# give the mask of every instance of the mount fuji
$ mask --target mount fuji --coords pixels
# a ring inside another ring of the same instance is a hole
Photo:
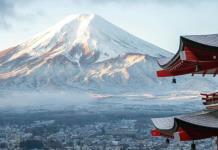
[[[97,15],[93,14],[80,14],[66,17],[65,19],[29,40],[18,45],[7,49],[0,52],[0,81],[1,89],[75,89],[116,92],[131,91],[141,90],[140,91],[148,90],[149,91],[165,89],[174,89],[175,87],[169,87],[170,83],[170,79],[157,79],[155,72],[158,68],[156,60],[160,58],[173,56],[171,53],[138,38],[114,25]],[[186,80],[186,78],[182,78],[181,81],[184,81],[181,86],[186,89],[193,83],[197,83],[196,87],[198,88],[198,78],[192,82]],[[209,85],[211,79],[206,79],[201,85]]]

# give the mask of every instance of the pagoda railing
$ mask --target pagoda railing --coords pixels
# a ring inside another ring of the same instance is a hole
[[[205,106],[213,105],[217,104],[218,105],[218,92],[213,93],[207,94],[201,93],[202,97],[203,103]],[[218,106],[217,107],[218,110]]]

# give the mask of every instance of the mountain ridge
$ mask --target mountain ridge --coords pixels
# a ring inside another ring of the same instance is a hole
[[[157,63],[157,59],[172,56],[172,54],[154,45],[140,39],[114,25],[97,15],[91,14],[81,14],[69,16],[49,29],[18,45],[0,52],[0,81],[1,89],[61,89],[75,89],[118,92],[116,91],[150,90],[157,91],[159,90],[186,89],[186,86],[193,83],[188,83],[187,78],[181,78],[182,84],[174,87],[169,86],[170,80],[165,78],[159,80],[156,76],[156,70],[160,69]],[[202,83],[201,85],[207,84],[211,81],[209,80]]]

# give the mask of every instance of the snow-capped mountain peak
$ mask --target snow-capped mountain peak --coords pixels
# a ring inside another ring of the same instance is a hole
[[[140,70],[141,67],[146,65],[150,68],[147,72],[152,71],[152,74],[155,75],[154,68],[156,68],[156,57],[170,56],[170,53],[160,48],[138,38],[116,26],[97,15],[93,14],[80,14],[78,15],[70,15],[55,25],[43,32],[38,34],[31,39],[16,46],[0,52],[0,83],[6,87],[19,85],[23,87],[37,87],[54,85],[58,85],[58,87],[67,86],[75,86],[75,84],[86,83],[90,84],[93,80],[97,83],[101,81],[106,77],[109,82],[112,80],[117,82],[125,75],[124,81],[132,80],[133,76],[138,76],[137,82],[145,75],[134,75],[135,70],[143,74],[145,70]],[[117,78],[118,75],[118,79],[114,80],[111,78]],[[152,82],[150,76],[148,79]]]
[[[73,21],[77,21],[83,25],[83,26],[87,28],[88,25],[93,18],[97,16],[94,14],[74,14],[69,16],[68,16],[58,23],[49,29],[50,30],[56,32],[60,31],[60,30],[64,25],[68,24]]]
[[[79,52],[83,54],[80,56],[87,56],[94,55],[96,60],[96,61],[100,61],[105,60],[112,57],[116,57],[118,55],[129,52],[142,53],[147,54],[151,56],[158,57],[162,55],[165,56],[169,56],[169,53],[153,45],[135,37],[105,20],[99,16],[94,14],[80,14],[78,15],[71,15],[67,17],[55,25],[44,32],[27,41],[20,45],[19,51],[15,54],[9,59],[10,61],[16,59],[22,55],[27,54],[32,57],[41,57],[44,53],[52,52],[54,57],[56,53],[57,54],[64,53],[66,54],[76,47],[83,47],[83,51]]]

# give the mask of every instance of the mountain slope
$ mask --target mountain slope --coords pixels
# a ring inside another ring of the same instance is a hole
[[[107,63],[111,63],[111,66],[117,71],[116,66],[113,61],[120,59],[127,70],[127,67],[134,66],[137,62],[133,61],[130,66],[130,62],[125,58],[132,59],[131,57],[137,57],[141,58],[138,55],[134,56],[128,53],[135,53],[145,55],[145,54],[154,58],[159,57],[163,57],[171,55],[170,53],[136,37],[130,34],[108,22],[99,16],[92,14],[84,14],[80,15],[72,15],[67,17],[63,20],[47,30],[37,35],[31,39],[16,46],[0,52],[0,82],[3,88],[14,87],[40,87],[55,86],[59,87],[72,86],[76,83],[84,83],[87,79],[94,78],[97,80],[102,81],[102,77],[97,75],[93,75],[91,70],[99,69],[99,64]],[[125,80],[129,80],[128,73],[126,74]],[[124,73],[126,71],[123,70],[120,72]],[[125,57],[120,57],[121,55],[125,55]],[[96,70],[96,73],[101,71]],[[111,72],[106,72],[106,73],[111,74]]]
[[[157,79],[155,72],[159,68],[156,61],[159,58],[172,56],[172,54],[162,49],[140,39],[128,33],[105,20],[99,16],[92,14],[82,14],[80,15],[71,15],[47,30],[37,35],[31,39],[16,46],[0,52],[0,84],[2,89],[38,89],[77,88],[85,90],[108,91],[114,92],[121,91],[147,90],[152,91],[163,89],[166,90],[172,90],[176,88],[168,85],[170,85],[170,79]],[[196,83],[198,86],[198,80],[189,83],[186,78],[181,78],[182,84],[175,87],[181,89],[186,89],[189,84]],[[207,85],[210,81],[209,79],[200,84],[203,85]]]
[[[113,25],[102,18],[98,16],[93,14],[89,15],[84,14],[82,15],[73,15],[66,18],[62,21],[41,34],[39,34],[30,40],[21,44],[9,51],[10,53],[6,62],[10,62],[17,59],[25,57],[29,57],[31,59],[40,57],[44,57],[48,55],[50,58],[55,56],[61,54],[65,55],[70,58],[74,61],[79,58],[83,57],[83,60],[88,60],[92,62],[105,60],[106,59],[111,58],[123,53],[133,52],[138,53],[145,53],[155,57],[164,56],[168,56],[170,53],[161,49],[134,36]]]

